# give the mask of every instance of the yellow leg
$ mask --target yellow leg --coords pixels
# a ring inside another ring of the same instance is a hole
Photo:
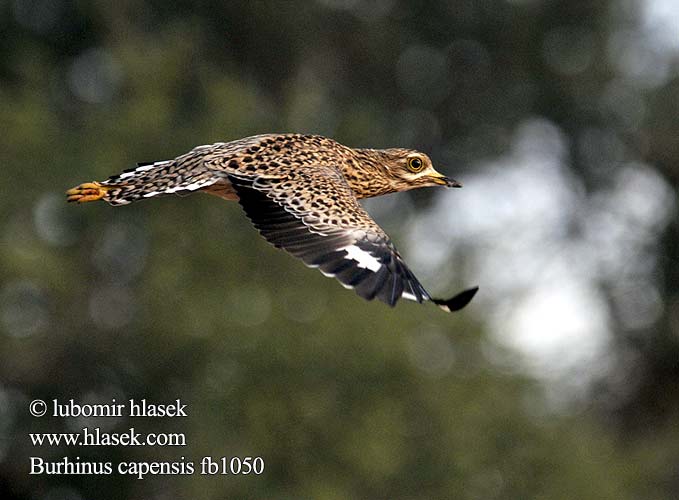
[[[104,186],[97,182],[79,184],[80,185],[70,189],[66,192],[68,202],[73,202],[82,203],[100,200],[104,197],[106,193],[112,187]]]

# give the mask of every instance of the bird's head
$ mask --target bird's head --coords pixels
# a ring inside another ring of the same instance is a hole
[[[343,173],[358,198],[363,198],[431,186],[462,187],[461,183],[447,177],[435,170],[429,157],[425,154],[416,150],[397,148],[390,149],[352,149],[353,162],[346,163]]]
[[[382,166],[395,191],[402,191],[424,187],[434,186],[457,187],[462,187],[462,184],[436,171],[430,158],[425,154],[415,150],[396,148],[398,149],[389,149],[381,151],[384,159]]]

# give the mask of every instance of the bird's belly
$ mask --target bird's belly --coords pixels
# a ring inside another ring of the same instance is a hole
[[[200,189],[202,191],[220,197],[224,199],[233,201],[237,201],[239,198],[232,185],[228,180],[223,180]]]

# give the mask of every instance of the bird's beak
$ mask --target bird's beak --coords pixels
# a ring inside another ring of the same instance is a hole
[[[444,186],[449,187],[462,188],[462,184],[459,182],[445,176],[437,172],[429,176],[434,183]]]

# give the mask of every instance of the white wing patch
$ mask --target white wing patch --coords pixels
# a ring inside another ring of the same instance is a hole
[[[355,245],[350,245],[337,250],[346,250],[347,254],[346,258],[357,262],[358,267],[364,268],[374,272],[379,271],[382,266],[379,260],[368,252]]]

